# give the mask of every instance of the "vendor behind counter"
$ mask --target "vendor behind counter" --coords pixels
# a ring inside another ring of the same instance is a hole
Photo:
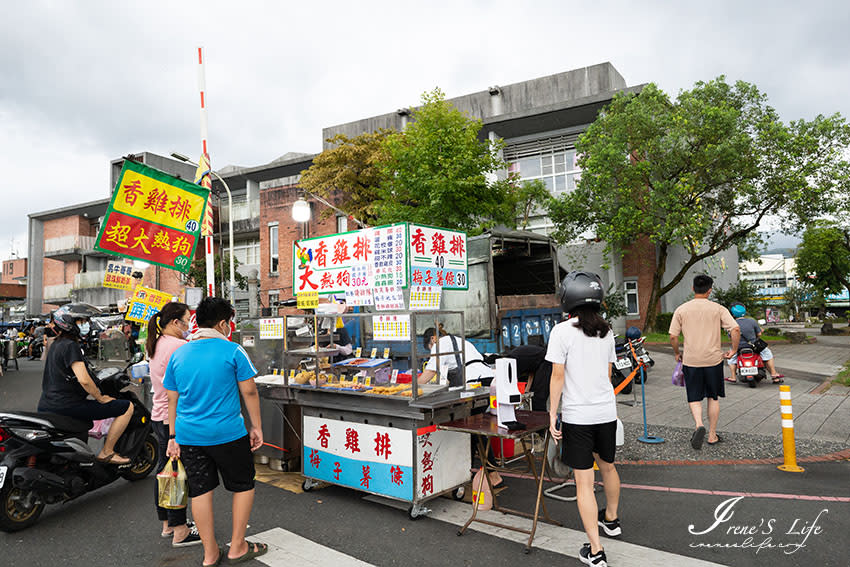
[[[466,362],[466,383],[469,384],[478,382],[488,386],[494,376],[494,370],[484,362],[482,355],[473,344],[466,340],[446,333],[441,324],[439,324],[439,329],[428,328],[423,335],[423,346],[432,353],[423,371],[418,378],[418,383],[426,383],[433,379],[438,373],[437,360],[437,353],[439,349],[439,375],[441,380],[446,381],[452,386],[461,386],[461,376],[458,369],[463,360],[462,354],[444,354],[460,350],[462,344]],[[440,337],[438,342],[437,336],[438,332]]]

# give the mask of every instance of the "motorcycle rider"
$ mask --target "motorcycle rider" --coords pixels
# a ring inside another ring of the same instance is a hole
[[[736,320],[741,330],[741,336],[743,341],[751,345],[761,336],[762,330],[756,321],[745,317],[746,313],[746,307],[739,303],[733,305],[730,309],[731,314]],[[779,373],[776,369],[773,354],[769,348],[765,347],[759,354],[772,378],[773,384],[778,384],[783,382],[784,375]],[[737,382],[736,374],[737,370],[737,353],[728,360],[731,371],[731,378],[725,378],[730,382]]]
[[[54,324],[58,334],[48,354],[43,375],[42,394],[38,404],[38,411],[58,414],[81,420],[96,420],[114,417],[115,419],[109,429],[102,449],[97,457],[98,461],[118,465],[128,465],[131,460],[114,452],[114,446],[127,427],[133,414],[133,404],[128,400],[119,400],[103,395],[89,373],[84,354],[80,346],[81,333],[87,332],[88,324],[88,317],[77,317],[69,313],[64,313],[54,317]],[[87,399],[89,394],[94,400]]]

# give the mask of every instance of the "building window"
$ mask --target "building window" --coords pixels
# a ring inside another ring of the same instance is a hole
[[[530,180],[539,179],[543,181],[548,190],[556,196],[566,192],[574,192],[581,173],[577,163],[577,154],[574,148],[560,151],[544,152],[540,154],[521,158],[509,164],[509,173],[517,173],[522,180]]]
[[[275,310],[279,301],[279,290],[273,290],[268,293],[269,304],[268,302],[269,307]],[[277,313],[274,310],[273,313]]]
[[[278,273],[279,264],[278,241],[278,225],[271,225],[269,228],[269,239],[270,261],[270,273],[274,274]]]
[[[342,233],[348,231],[348,218],[345,216],[339,215],[336,217],[337,223],[336,221],[337,227],[337,233]]]
[[[234,243],[234,258],[238,261],[240,265],[253,265],[260,264],[260,245],[259,240],[247,240]],[[225,248],[226,252],[230,254],[230,248]]]
[[[636,281],[627,281],[624,283],[625,291],[625,301],[628,315],[639,315],[638,282]]]

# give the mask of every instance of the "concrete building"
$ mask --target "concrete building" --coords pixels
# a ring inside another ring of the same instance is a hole
[[[577,165],[575,141],[595,119],[599,111],[610,102],[616,93],[639,93],[643,85],[628,87],[623,76],[608,62],[505,86],[492,86],[485,90],[447,100],[467,115],[482,120],[481,139],[503,139],[505,143],[502,157],[509,165],[508,171],[518,174],[522,180],[541,179],[554,196],[574,190],[581,173]],[[604,259],[603,244],[591,240],[572,243],[559,249],[559,259],[563,270],[584,269],[599,273],[606,285],[623,286],[629,315],[617,326],[639,325],[646,313],[653,275],[657,262],[655,246],[647,240],[637,242],[619,258]],[[696,264],[673,290],[661,298],[660,310],[667,313],[690,297],[692,278],[698,273],[708,273],[714,277],[716,287],[727,287],[737,280],[738,251],[733,249]],[[350,137],[382,128],[402,130],[410,118],[410,109],[403,108],[397,111],[325,128],[322,134],[324,141],[342,133]],[[668,283],[686,259],[684,249],[671,249],[669,253],[664,285]],[[547,235],[554,226],[543,210],[530,219],[527,229]]]
[[[503,138],[505,142],[503,158],[510,164],[507,172],[516,172],[522,180],[540,179],[555,196],[573,189],[580,175],[576,162],[575,142],[617,92],[640,92],[642,85],[630,86],[610,63],[604,63],[505,86],[496,86],[448,100],[468,115],[482,120],[481,139]],[[240,262],[239,272],[248,277],[256,274],[259,280],[259,305],[269,309],[279,300],[292,298],[291,263],[292,242],[298,238],[343,232],[355,228],[346,217],[330,211],[323,205],[308,198],[313,209],[312,219],[305,227],[292,221],[291,207],[301,193],[298,187],[301,172],[310,166],[315,155],[290,153],[260,167],[227,167],[217,171],[232,191],[233,207],[228,207],[224,198],[217,204],[216,249],[230,252],[228,229],[232,223],[234,235],[233,254]],[[559,259],[563,270],[586,269],[599,273],[606,284],[625,290],[629,314],[617,327],[640,323],[646,313],[652,278],[657,262],[655,247],[648,241],[637,242],[621,257],[603,259],[603,243],[582,240],[559,248]],[[660,311],[671,311],[691,295],[691,280],[694,273],[708,272],[715,278],[717,287],[726,287],[737,280],[738,252],[730,250],[695,265],[676,288],[662,298]],[[67,274],[82,271],[82,257],[94,262],[94,254],[62,255],[63,261],[75,265],[51,268],[51,278],[46,283],[44,267],[32,268],[34,288],[45,291],[28,296],[28,310],[42,307],[49,284],[51,301],[68,299],[75,283]],[[340,133],[352,137],[382,128],[402,130],[411,118],[410,108],[403,109],[322,129],[323,141]],[[45,240],[43,224],[58,214],[80,216],[76,210],[63,210],[31,215],[30,258],[41,258]],[[541,210],[530,219],[529,229],[546,235],[553,225]],[[668,256],[667,282],[685,261],[684,250],[672,249]],[[239,316],[245,317],[249,302],[246,291],[237,291],[234,298]],[[148,164],[166,171],[175,164],[171,159],[147,154]],[[160,289],[171,284],[149,279],[149,269],[144,282]],[[220,181],[214,178],[213,189],[220,197],[226,196]],[[112,164],[113,182],[120,168],[118,159]],[[193,176],[194,169],[180,173],[185,179]],[[78,220],[80,237],[86,224]]]
[[[93,249],[96,237],[110,200],[110,196],[123,164],[123,157],[111,162],[110,188],[103,191],[104,199],[29,214],[28,275],[26,301],[27,316],[39,316],[71,301],[85,302],[101,307],[116,305],[126,298],[128,292],[102,287],[107,260],[115,257]],[[134,156],[135,160],[184,178],[192,178],[195,169],[179,161],[145,152]],[[147,269],[140,267],[144,274],[143,284],[179,294],[183,284],[178,273],[171,270]]]
[[[0,284],[11,284],[26,285],[27,275],[27,258],[13,258],[2,262],[2,269],[0,269]]]

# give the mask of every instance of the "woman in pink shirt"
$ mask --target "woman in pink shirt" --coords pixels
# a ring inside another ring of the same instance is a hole
[[[190,313],[188,306],[183,303],[173,302],[167,304],[149,320],[146,348],[150,366],[150,373],[153,390],[153,403],[151,413],[152,426],[158,441],[158,458],[157,471],[162,470],[168,461],[166,453],[169,438],[173,438],[168,429],[168,397],[163,385],[163,380],[169,360],[174,351],[185,343],[189,333]],[[161,508],[158,504],[158,491],[154,490],[158,517],[162,522],[162,538],[172,537],[172,546],[181,547],[200,544],[201,540],[196,527],[187,521],[185,508],[176,510]]]

